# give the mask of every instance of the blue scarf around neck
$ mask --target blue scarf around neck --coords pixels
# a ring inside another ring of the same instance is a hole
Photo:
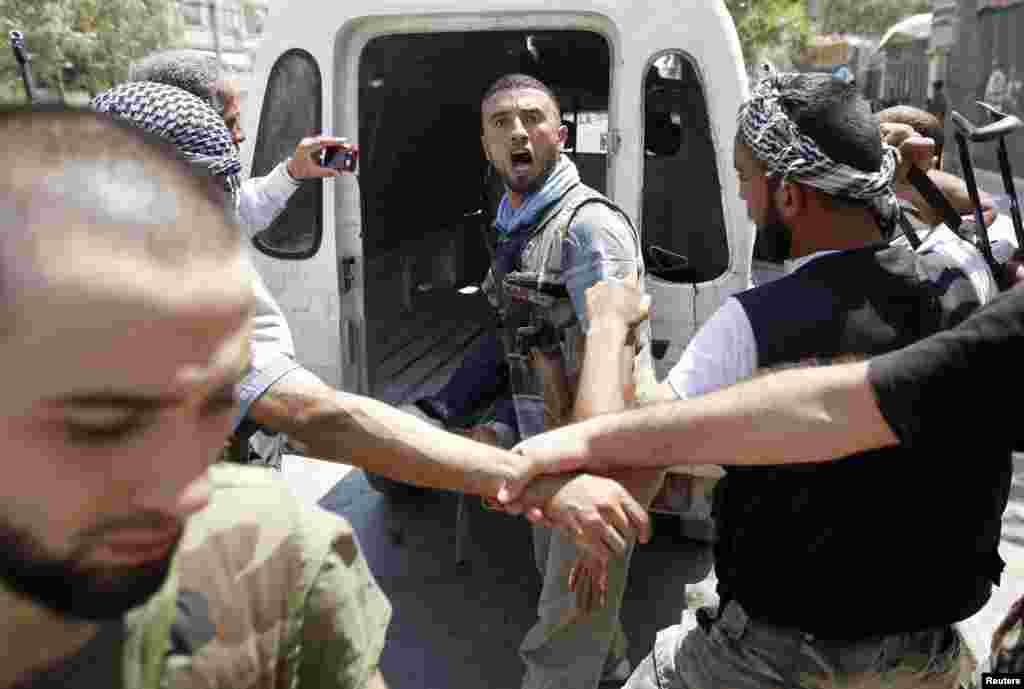
[[[541,213],[552,203],[563,196],[567,190],[580,181],[579,173],[574,163],[563,153],[544,184],[538,191],[525,194],[521,206],[512,209],[507,192],[501,198],[493,225],[498,233],[499,242],[506,241],[522,230],[533,226]]]

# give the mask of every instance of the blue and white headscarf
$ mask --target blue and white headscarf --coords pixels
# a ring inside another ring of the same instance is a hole
[[[868,172],[831,159],[814,140],[802,132],[783,107],[782,100],[796,74],[778,74],[769,72],[754,88],[750,99],[739,109],[738,128],[743,141],[752,151],[755,157],[767,167],[769,174],[778,176],[785,181],[795,181],[835,196],[867,201],[887,224],[894,222],[898,207],[893,187],[894,178],[899,159],[896,149],[884,143],[880,170]]]
[[[223,179],[229,191],[236,192],[240,185],[241,164],[231,134],[220,115],[204,101],[183,89],[155,82],[124,82],[96,96],[90,104],[93,109],[111,114],[172,143],[189,163],[205,167],[212,174]]]

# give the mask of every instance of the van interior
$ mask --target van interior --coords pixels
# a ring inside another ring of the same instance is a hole
[[[503,191],[501,180],[490,171],[481,146],[480,98],[501,74],[524,73],[540,79],[556,93],[569,134],[566,152],[579,168],[583,182],[601,191],[606,191],[611,48],[603,35],[586,31],[481,31],[376,36],[363,49],[358,70],[360,173],[367,372],[371,395],[391,404],[402,404],[439,390],[474,341],[495,324],[492,310],[479,288],[491,261],[484,234]],[[648,273],[670,282],[700,283],[721,275],[729,265],[723,207],[702,82],[690,58],[680,51],[653,55],[644,79],[644,189],[640,227]],[[253,175],[264,173],[288,152],[286,143],[320,128],[320,75],[310,55],[294,50],[284,54],[271,70],[254,157]],[[318,227],[320,185],[309,185],[273,226],[253,239],[259,248],[286,247],[281,257],[315,246],[309,227]]]

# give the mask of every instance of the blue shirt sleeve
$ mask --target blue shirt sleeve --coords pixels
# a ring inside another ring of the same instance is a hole
[[[590,203],[579,210],[563,241],[562,254],[565,282],[576,314],[584,331],[587,332],[585,290],[604,279],[624,279],[630,274],[635,274],[643,265],[634,231],[620,214],[603,203]]]
[[[236,386],[236,391],[239,401],[239,408],[238,413],[233,423],[232,430],[236,430],[247,414],[250,407],[270,386],[292,371],[302,366],[288,355],[280,354],[261,363],[258,367],[250,365],[242,379]]]

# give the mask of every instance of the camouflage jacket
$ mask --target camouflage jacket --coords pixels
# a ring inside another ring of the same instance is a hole
[[[124,639],[122,685],[125,689],[188,688],[361,688],[376,671],[392,609],[371,574],[347,520],[294,498],[278,475],[263,469],[220,464],[209,470],[214,487],[211,505],[190,519],[170,577],[163,590],[142,607],[127,614]]]

